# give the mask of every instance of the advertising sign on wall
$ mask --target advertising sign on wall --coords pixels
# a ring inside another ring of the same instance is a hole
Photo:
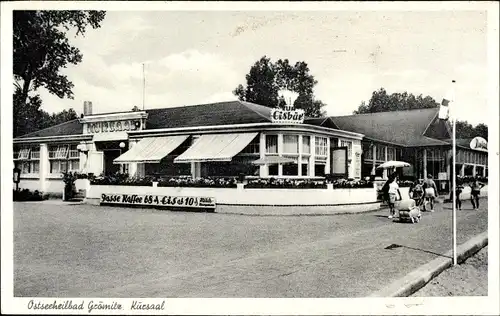
[[[331,158],[332,168],[332,174],[336,175],[337,176],[343,176],[343,177],[347,176],[348,171],[347,156],[347,147],[344,147],[340,148],[336,148],[332,150],[331,154],[332,160]]]
[[[300,109],[293,110],[295,109],[288,107],[285,109],[280,109],[278,108],[271,110],[271,119],[273,123],[279,123],[300,124],[304,122],[305,115],[304,110]]]
[[[354,169],[354,178],[361,178],[361,152],[359,151],[355,151]]]
[[[109,194],[102,194],[101,197],[100,203],[104,205],[127,205],[150,206],[185,208],[215,209],[216,205],[215,197],[202,197],[180,196],[171,196],[149,195],[127,194],[115,194],[111,193]]]
[[[471,140],[470,145],[471,149],[473,149],[487,151],[487,142],[484,138],[480,137],[476,137]]]

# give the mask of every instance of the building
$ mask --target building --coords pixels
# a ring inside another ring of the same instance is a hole
[[[330,118],[312,119],[302,117],[293,111],[279,111],[241,100],[191,106],[98,114],[91,113],[87,102],[83,117],[78,119],[22,136],[14,140],[14,161],[21,170],[21,186],[48,192],[58,190],[62,172],[69,171],[91,173],[96,175],[123,172],[138,177],[149,175],[170,177],[175,176],[210,177],[246,175],[260,177],[318,178],[332,173],[342,177],[361,177],[360,169],[354,166],[360,165],[362,134],[336,129]],[[347,170],[347,161],[358,161]]]
[[[316,179],[332,174],[338,177],[358,179],[372,175],[387,176],[376,168],[381,163],[391,160],[402,160],[411,163],[413,167],[404,170],[405,175],[422,178],[430,174],[441,181],[442,189],[447,189],[450,172],[451,143],[449,125],[437,118],[438,109],[428,109],[320,118],[305,118],[301,112],[292,109],[278,110],[243,101],[230,101],[190,106],[97,114],[92,113],[92,103],[84,102],[84,113],[81,118],[28,134],[14,139],[14,162],[21,170],[21,188],[35,189],[45,192],[62,192],[62,172],[71,171],[97,175],[124,172],[135,177],[149,176],[162,177],[234,177],[243,174],[249,177],[281,177],[299,179]],[[458,143],[457,168],[462,175],[487,175],[487,150],[472,149],[462,140]]]
[[[412,167],[403,169],[403,174],[409,177],[423,179],[430,175],[439,182],[439,188],[445,192],[449,190],[449,182],[451,173],[452,153],[451,127],[449,122],[438,119],[439,108],[422,109],[331,117],[336,127],[348,131],[355,131],[363,134],[362,149],[363,153],[361,171],[362,177],[373,175],[385,177],[384,171],[375,167],[388,160],[399,160],[409,162]],[[486,177],[488,173],[488,159],[487,144],[480,146],[475,145],[471,146],[472,139],[457,139],[456,174],[460,176],[479,176]]]

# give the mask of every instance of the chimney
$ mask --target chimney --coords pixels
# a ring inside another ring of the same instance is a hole
[[[84,116],[91,115],[92,113],[92,102],[90,101],[84,101],[84,105],[83,114]]]

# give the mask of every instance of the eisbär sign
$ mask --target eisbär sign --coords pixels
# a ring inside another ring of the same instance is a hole
[[[174,196],[147,195],[129,194],[119,194],[107,193],[101,195],[100,204],[109,205],[127,205],[150,206],[180,208],[215,209],[216,203],[215,198],[211,197]]]
[[[277,108],[271,110],[271,120],[273,123],[296,124],[303,124],[305,116],[304,110],[300,109],[295,109],[287,105],[284,109]]]

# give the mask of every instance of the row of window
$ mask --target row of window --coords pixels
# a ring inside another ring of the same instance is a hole
[[[488,157],[487,153],[462,150],[458,150],[457,157],[457,162],[464,163],[478,164],[483,165],[487,165],[488,163]]]
[[[378,161],[382,162],[383,161],[398,160],[398,149],[393,147],[387,146],[377,145],[376,148],[376,155],[375,160]],[[365,158],[365,160],[373,160],[374,146],[369,146]],[[387,148],[387,160],[385,152]]]
[[[282,153],[286,154],[299,155],[299,135],[283,135],[283,144]],[[326,137],[315,137],[315,156],[328,156],[328,142]],[[266,145],[266,154],[278,154],[278,135],[266,135],[265,139]],[[311,140],[310,136],[302,136],[302,154],[308,155],[311,154]],[[259,153],[257,145],[254,153]]]
[[[49,146],[48,150],[49,162],[49,173],[54,174],[63,173],[69,171],[74,172],[79,170],[79,154],[76,143],[71,145],[57,145]],[[32,147],[24,147],[14,151],[14,159],[22,174],[38,174],[40,170],[40,149],[37,145]]]

